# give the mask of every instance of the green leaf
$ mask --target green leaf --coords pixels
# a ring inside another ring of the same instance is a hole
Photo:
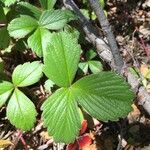
[[[13,84],[7,81],[0,81],[0,95],[8,91],[13,89]]]
[[[1,27],[0,30],[0,49],[4,49],[8,47],[10,42],[10,38],[6,27]]]
[[[72,20],[77,20],[78,18],[76,14],[74,14],[74,12],[70,10],[66,9],[67,10],[63,10],[64,13],[67,18],[68,22]]]
[[[2,6],[0,6],[0,25],[2,23],[6,23],[6,17]]]
[[[46,48],[48,44],[50,41],[51,34],[47,29],[41,28],[40,27],[34,32],[35,33],[31,35],[28,39],[28,46],[38,55],[36,56],[42,57],[44,54],[46,50]]]
[[[57,0],[40,0],[40,2],[41,6],[45,9],[52,9],[54,6]]]
[[[99,0],[99,2],[102,8],[106,7],[105,6],[105,0]]]
[[[78,63],[80,64],[78,65],[81,70],[82,70],[84,74],[87,74],[88,72],[88,63],[86,62],[80,62],[82,63]]]
[[[69,20],[68,16],[67,15],[65,10],[46,10],[48,11],[44,11],[41,16],[39,20],[39,22],[40,26],[41,26],[48,29],[54,30],[58,30],[64,27]]]
[[[129,67],[129,69],[130,73],[134,75],[138,80],[139,77],[139,69],[138,69],[134,67]]]
[[[68,33],[73,35],[76,39],[79,39],[80,35],[80,32],[75,28],[67,24],[64,28],[63,31],[68,32]]]
[[[86,55],[86,59],[89,60],[90,60],[96,57],[97,55],[97,54],[93,49],[89,49],[91,50],[87,51]]]
[[[13,94],[10,99],[7,107],[7,118],[10,120],[11,124],[24,131],[28,131],[29,130],[33,127],[36,120],[36,110],[34,105],[28,97],[18,89],[16,88],[13,93]]]
[[[13,84],[7,81],[0,81],[0,107],[5,103],[11,94],[11,93],[13,89]]]
[[[92,73],[95,73],[93,74],[101,72],[103,70],[103,66],[102,66],[101,62],[97,61],[88,61],[89,67]]]
[[[33,18],[29,16],[23,15],[22,16],[11,21],[9,25],[8,24],[8,29],[10,36],[11,36],[15,38],[22,38],[24,37],[35,29],[36,29],[38,25],[37,21]]]
[[[28,15],[37,19],[39,19],[42,13],[42,11],[38,8],[34,6],[27,2],[19,2],[17,5],[17,10],[20,14],[27,15]]]
[[[107,121],[110,120],[114,121],[121,117],[125,117],[131,110],[131,104],[134,97],[134,95],[129,86],[120,76],[115,74],[116,73],[108,72],[102,72],[100,73],[87,76],[77,81],[72,87],[74,89],[73,93],[76,98],[77,98],[80,105],[85,108],[88,113],[92,116],[103,121]]]
[[[42,106],[42,110],[43,110],[42,116],[44,119],[44,124],[47,128],[48,126],[48,133],[54,137],[55,142],[73,143],[76,137],[77,135],[78,137],[79,130],[81,126],[81,121],[77,104],[74,98],[71,93],[71,89],[62,88],[58,90],[55,93],[47,99]]]
[[[49,46],[48,44],[47,51],[47,52],[44,58],[44,67],[43,69],[46,76],[60,87],[66,87],[70,86],[73,80],[78,67],[78,63],[80,58],[80,47],[77,42],[77,38],[76,40],[71,34],[64,32],[60,32],[58,33],[53,33],[51,38],[51,42]]]
[[[20,0],[1,0],[4,2],[5,6],[9,6],[13,4],[18,1]]]
[[[80,10],[84,16],[88,19],[90,19],[90,13],[88,9],[80,9]]]
[[[14,85],[18,87],[22,87],[31,85],[37,82],[38,82],[42,75],[42,65],[39,61],[35,61],[31,63],[29,62],[27,62],[21,65],[18,65],[14,70],[12,76],[12,80]]]
[[[148,79],[150,79],[150,70],[148,70],[147,74],[144,76]]]

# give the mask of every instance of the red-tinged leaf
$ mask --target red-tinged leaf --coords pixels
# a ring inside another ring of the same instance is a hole
[[[80,130],[80,135],[84,134],[87,128],[87,124],[88,126],[87,121],[88,120],[83,120],[81,129]]]
[[[92,142],[92,140],[89,134],[85,134],[87,135],[81,136],[78,140],[79,148],[83,148],[89,146]]]
[[[74,143],[70,144],[68,144],[66,150],[78,150],[79,148],[78,142],[76,140]]]

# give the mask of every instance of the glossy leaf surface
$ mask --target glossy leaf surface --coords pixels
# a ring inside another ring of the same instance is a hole
[[[38,55],[36,56],[42,57],[44,54],[46,50],[46,48],[48,44],[50,41],[51,37],[51,33],[46,29],[42,28],[38,28],[28,39],[28,46]]]
[[[72,97],[71,89],[62,88],[58,90],[51,96],[45,101],[42,107],[43,113],[42,115],[44,119],[44,123],[45,125],[48,129],[49,135],[51,135],[53,136],[55,141],[58,142],[72,143],[78,135],[80,127],[81,127],[81,121],[80,116],[78,110],[77,104],[73,96]]]
[[[38,25],[37,21],[33,18],[29,16],[23,15],[22,16],[11,21],[9,25],[8,24],[8,29],[10,36],[11,36],[15,38],[22,38],[24,37],[35,29],[36,29]]]
[[[0,81],[0,107],[5,103],[11,94],[11,93],[13,89],[13,84],[7,81]]]
[[[51,42],[49,46],[48,44],[47,51],[47,52],[44,58],[44,72],[48,78],[61,87],[66,87],[70,86],[73,80],[78,67],[78,64],[80,56],[80,47],[77,42],[77,38],[76,40],[72,35],[65,32],[61,32],[59,33],[53,33],[52,37],[51,38]]]
[[[39,61],[35,61],[31,63],[29,62],[25,63],[21,65],[18,65],[14,70],[12,76],[12,80],[14,85],[18,87],[22,87],[31,85],[37,82],[38,82],[42,75],[42,65]]]
[[[14,91],[12,96],[11,97],[7,106],[7,117],[10,121],[12,125],[13,125],[17,128],[24,130],[22,131],[27,131],[31,129],[33,127],[36,120],[36,113],[37,115],[34,104],[31,101],[27,96],[18,89],[16,88]]]
[[[69,12],[64,10],[46,10],[48,11],[44,11],[41,16],[39,22],[40,26],[41,26],[48,29],[53,30],[58,30],[64,27],[69,20]]]
[[[77,81],[72,87],[74,90],[74,94],[78,100],[79,104],[86,109],[89,114],[94,117],[103,121],[114,120],[112,121],[116,120],[121,117],[125,117],[131,110],[131,104],[134,97],[134,95],[129,86],[120,76],[115,74],[116,73],[108,72],[102,72],[100,73],[87,76]]]
[[[88,61],[89,69],[90,67],[91,72],[95,74],[101,72],[103,70],[103,66],[102,66],[101,62],[92,60],[90,61]]]
[[[23,15],[28,15],[37,19],[39,19],[42,13],[42,11],[38,8],[33,5],[29,4],[31,3],[25,2],[19,2],[17,5],[17,11]]]

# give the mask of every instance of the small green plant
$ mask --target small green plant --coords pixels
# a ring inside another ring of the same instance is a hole
[[[114,121],[119,119],[117,118],[126,116],[129,111],[131,111],[131,105],[133,97],[133,93],[129,89],[128,84],[118,75],[112,72],[103,72],[96,74],[94,74],[84,77],[77,81],[73,83],[78,66],[80,55],[80,47],[77,43],[77,40],[70,34],[63,32],[53,33],[51,37],[51,41],[47,48],[47,53],[44,58],[44,65],[43,70],[46,76],[50,79],[57,85],[62,88],[59,89],[51,96],[45,101],[42,107],[43,113],[44,123],[48,130],[49,134],[54,136],[54,138],[57,142],[61,141],[67,143],[73,142],[78,134],[79,130],[81,126],[81,121],[78,109],[79,105],[83,107],[91,116],[104,121],[112,120]]]
[[[29,62],[25,63],[22,65],[18,65],[13,72],[12,77],[12,83],[7,81],[1,81],[0,86],[0,106],[4,105],[9,98],[9,101],[7,107],[7,112],[6,110],[7,117],[13,125],[17,126],[16,127],[21,129],[25,131],[30,130],[33,126],[36,120],[36,115],[37,113],[34,105],[32,102],[19,88],[31,85],[39,81],[39,80],[42,76],[42,64],[41,64],[37,61],[30,63]]]
[[[93,60],[91,60],[97,56],[97,55],[95,51],[91,49],[92,50],[87,51],[86,56],[87,61],[81,62],[79,63],[79,67],[85,75],[86,73],[87,75],[89,68],[91,72],[95,74],[96,73],[98,73],[102,71],[103,69],[103,67],[100,61]]]
[[[51,88],[55,83],[59,88],[46,99],[41,108],[42,112],[42,119],[44,122],[44,126],[47,127],[49,134],[53,136],[55,141],[69,143],[73,142],[79,134],[79,130],[81,127],[82,116],[79,108],[83,108],[87,113],[94,117],[103,121],[108,121],[110,120],[115,121],[122,117],[125,117],[131,110],[131,105],[134,95],[129,86],[122,77],[113,72],[103,72],[101,63],[94,60],[95,54],[93,51],[89,51],[90,54],[87,53],[88,60],[85,65],[90,68],[90,69],[93,74],[79,78],[77,74],[78,66],[81,68],[80,58],[81,50],[77,37],[74,33],[62,30],[69,21],[76,19],[76,16],[71,11],[59,9],[55,10],[54,7],[56,0],[40,0],[40,2],[42,9],[32,5],[27,2],[19,2],[16,0],[1,0],[2,4],[0,8],[0,21],[6,25],[4,31],[0,31],[6,38],[7,42],[3,44],[1,39],[0,42],[0,50],[10,46],[9,41],[14,46],[20,41],[26,41],[23,42],[25,46],[37,55],[36,59],[40,59],[43,64],[39,61],[27,62],[16,67],[12,74],[12,82],[2,80],[0,84],[0,106],[4,105],[8,99],[7,110],[7,117],[14,126],[24,131],[28,131],[33,127],[36,120],[36,114],[37,116],[36,107],[31,100],[22,92],[20,88],[33,85],[41,79],[43,72],[48,79],[47,84],[44,86]],[[15,10],[10,8],[7,13],[4,10],[4,6],[8,6],[14,4],[15,2]],[[9,11],[15,11],[17,15],[13,17],[8,16]],[[7,26],[6,20],[11,20]]]

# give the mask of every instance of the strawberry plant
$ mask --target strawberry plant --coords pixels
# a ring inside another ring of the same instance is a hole
[[[19,87],[23,87],[31,85],[37,82],[38,82],[42,75],[42,65],[37,61],[30,63],[29,62],[25,63],[22,65],[18,65],[13,72],[12,77],[12,83],[7,81],[1,81],[0,86],[0,106],[2,106],[9,98],[9,101],[7,107],[7,117],[13,125],[17,126],[16,127],[21,129],[25,131],[31,129],[33,126],[36,120],[36,110],[34,105],[30,99],[20,90],[19,91]]]
[[[51,37],[51,41],[47,48],[47,53],[44,58],[44,64],[43,71],[45,75],[61,88],[57,90],[54,94],[47,99],[42,106],[43,113],[44,123],[47,128],[50,135],[53,135],[56,141],[62,141],[66,143],[73,142],[78,133],[81,126],[81,121],[78,106],[82,106],[90,115],[101,120],[106,121],[111,120],[115,121],[120,117],[125,117],[130,110],[131,112],[131,105],[133,97],[133,93],[129,90],[129,86],[125,82],[120,76],[112,72],[103,72],[86,76],[77,81],[73,83],[74,79],[78,66],[80,55],[80,47],[77,43],[77,39],[76,39],[70,34],[63,32],[53,33]]]
[[[102,66],[100,62],[91,59],[95,58],[95,53],[88,55],[87,53],[88,62],[86,62],[92,73],[94,73],[80,78],[77,73],[78,67],[83,63],[80,63],[81,46],[78,43],[78,39],[73,32],[63,30],[65,26],[71,27],[71,25],[67,25],[68,22],[77,18],[71,11],[62,9],[54,9],[54,6],[57,0],[40,0],[41,8],[34,6],[27,2],[22,2],[15,0],[1,0],[2,3],[0,9],[0,23],[3,23],[5,27],[0,32],[6,39],[5,44],[0,38],[0,49],[4,49],[12,45],[12,52],[17,50],[17,48],[13,49],[18,41],[23,41],[24,45],[28,50],[31,49],[39,61],[27,62],[20,64],[13,70],[12,77],[12,82],[1,79],[0,88],[0,106],[4,105],[7,102],[6,114],[12,125],[26,132],[35,126],[37,112],[36,107],[32,101],[24,93],[21,88],[33,85],[39,81],[43,73],[46,75],[42,79],[50,81],[49,86],[50,89],[55,84],[59,88],[49,96],[41,106],[42,114],[42,119],[44,123],[44,127],[47,127],[48,133],[53,136],[54,140],[58,142],[70,143],[74,142],[79,133],[82,120],[80,108],[93,117],[103,121],[115,121],[122,117],[125,117],[131,110],[131,106],[134,95],[129,86],[122,77],[114,72],[109,71],[105,72],[101,70]],[[9,12],[12,8],[17,15],[13,17],[8,17]],[[12,5],[15,7],[9,8],[8,12],[4,12],[4,7]],[[10,18],[10,20],[7,26],[7,22]],[[21,51],[23,54],[24,50]]]
[[[87,75],[89,68],[91,72],[94,73],[98,73],[102,71],[103,69],[103,67],[100,61],[91,60],[96,57],[97,53],[96,55],[96,51],[95,53],[94,50],[90,49],[92,50],[90,50],[86,53],[86,57],[87,61],[81,62],[79,63],[79,67],[82,71],[82,73],[83,71],[85,75],[86,73]]]

